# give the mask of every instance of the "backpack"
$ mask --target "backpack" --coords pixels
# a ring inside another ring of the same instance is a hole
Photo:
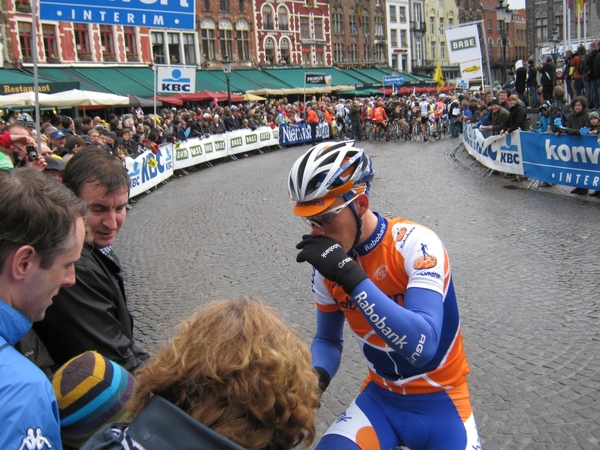
[[[590,70],[589,62],[591,53],[587,53],[582,59],[580,56],[580,62],[579,64],[578,71],[581,75],[585,75],[589,74]]]
[[[384,118],[383,117],[383,108],[379,107],[375,107],[373,111],[373,120],[376,122],[382,122]]]
[[[80,450],[120,450],[127,449],[136,450],[142,448],[146,450],[187,450],[192,449],[215,450],[243,450],[241,447],[202,424],[168,401],[155,394],[142,412],[130,423],[117,423],[105,425],[98,431],[82,446]]]

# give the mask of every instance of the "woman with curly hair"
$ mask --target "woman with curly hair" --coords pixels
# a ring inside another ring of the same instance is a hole
[[[312,368],[310,351],[302,338],[282,321],[274,311],[258,300],[249,298],[238,301],[232,300],[215,301],[199,309],[193,316],[180,324],[173,339],[136,372],[135,388],[127,407],[132,417],[131,429],[154,397],[159,397],[174,405],[197,421],[245,449],[252,450],[282,450],[294,448],[302,443],[309,447],[315,436],[314,416],[319,404],[318,379]],[[188,448],[175,430],[171,430],[169,448]],[[137,441],[146,448],[147,443]],[[124,432],[112,429],[115,434]]]

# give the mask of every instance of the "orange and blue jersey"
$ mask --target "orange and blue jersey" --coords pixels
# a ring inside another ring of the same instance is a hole
[[[410,448],[446,448],[442,446],[421,446],[422,441],[432,442],[445,434],[455,436],[453,448],[464,448],[478,442],[466,381],[469,368],[464,352],[457,304],[448,256],[440,239],[432,230],[401,218],[389,220],[377,214],[378,224],[372,235],[354,249],[356,261],[369,278],[362,281],[349,295],[338,285],[313,270],[313,290],[317,304],[317,332],[311,348],[314,367],[322,368],[333,378],[339,366],[343,344],[343,323],[348,322],[367,361],[369,371],[358,397],[329,430],[319,448],[326,448],[341,437],[349,439],[363,449],[379,448],[382,443],[398,442],[406,445],[414,439],[405,432],[387,426],[376,417],[382,414],[389,419],[403,411],[409,424],[413,413],[422,416],[427,409],[431,423]]]

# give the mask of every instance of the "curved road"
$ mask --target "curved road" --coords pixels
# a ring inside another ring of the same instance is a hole
[[[500,175],[482,177],[484,170],[470,160],[455,138],[432,143],[361,143],[373,157],[376,176],[371,195],[373,209],[390,216],[400,215],[433,228],[440,235],[449,252],[458,297],[467,356],[471,365],[470,386],[475,415],[484,449],[591,449],[600,447],[600,262],[599,199],[569,195],[566,186],[526,190],[526,182],[515,183]],[[256,296],[274,307],[286,322],[297,327],[309,342],[314,330],[314,306],[310,290],[310,266],[295,263],[295,245],[308,227],[294,215],[286,191],[287,174],[294,160],[307,149],[305,145],[226,162],[176,178],[136,202],[114,247],[124,264],[130,305],[136,321],[137,340],[150,351],[167,338],[178,321],[198,306],[214,299]],[[348,333],[342,366],[323,398],[318,417],[319,436],[354,397],[367,370],[353,338]]]

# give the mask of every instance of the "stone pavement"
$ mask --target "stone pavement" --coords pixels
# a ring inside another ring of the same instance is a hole
[[[371,195],[373,209],[391,217],[399,214],[433,228],[445,242],[452,264],[466,350],[471,367],[469,382],[475,415],[484,449],[600,449],[600,362],[599,337],[600,315],[600,199],[568,195],[568,188],[557,186],[526,191],[526,182],[515,183],[499,175],[482,177],[484,170],[473,162],[460,147],[460,140],[451,138],[431,143],[361,143],[373,157],[376,176]],[[315,308],[310,292],[310,265],[295,263],[295,245],[309,228],[293,215],[286,189],[287,175],[292,164],[309,147],[293,147],[220,164],[177,178],[136,202],[114,247],[125,265],[130,306],[136,321],[138,342],[151,351],[167,339],[177,322],[199,305],[219,298],[260,297],[310,340],[314,331]],[[342,366],[324,396],[318,416],[318,437],[355,396],[367,370],[353,337],[347,332]]]

